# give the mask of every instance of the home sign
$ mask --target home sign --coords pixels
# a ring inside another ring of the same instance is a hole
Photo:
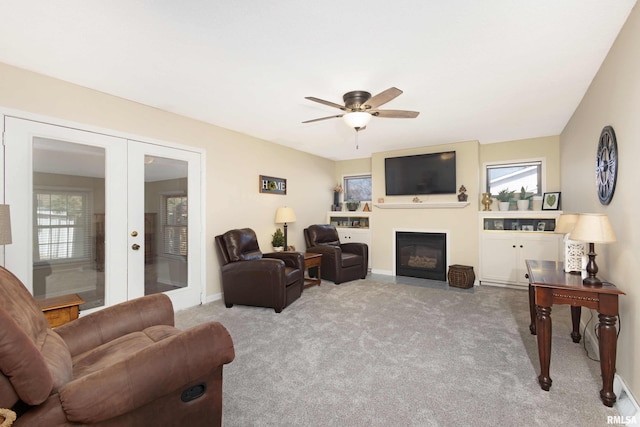
[[[260,175],[259,180],[259,192],[263,193],[286,195],[286,179]]]

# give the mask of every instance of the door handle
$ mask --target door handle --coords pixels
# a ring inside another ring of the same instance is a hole
[[[140,246],[139,244],[134,244],[130,247],[134,250],[139,250]]]

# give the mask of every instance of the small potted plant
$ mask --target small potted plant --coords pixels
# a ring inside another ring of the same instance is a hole
[[[279,252],[284,250],[284,246],[285,242],[284,239],[284,235],[281,229],[277,228],[275,232],[272,236],[272,246],[274,250],[274,251]]]
[[[502,211],[508,211],[509,209],[509,203],[512,198],[513,198],[515,191],[509,191],[507,187],[498,193],[496,197],[498,199],[499,203],[499,210]]]
[[[356,211],[360,205],[360,201],[350,200],[349,199],[346,203],[347,209],[350,211]]]
[[[528,210],[529,208],[529,202],[533,195],[532,193],[528,193],[523,185],[519,193],[519,198],[517,201],[518,210]]]

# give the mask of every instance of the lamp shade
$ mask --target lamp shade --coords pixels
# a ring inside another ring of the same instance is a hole
[[[350,112],[343,115],[343,119],[350,127],[358,129],[364,127],[368,124],[371,119],[371,114],[364,112]]]
[[[295,213],[293,209],[289,207],[281,207],[277,209],[275,219],[275,223],[291,223],[296,221]]]
[[[11,244],[12,242],[11,226],[10,215],[10,209],[9,205],[4,204],[0,204],[0,244],[2,245]]]
[[[562,214],[558,219],[554,232],[560,234],[564,234],[571,233],[576,223],[578,218],[578,214]]]
[[[570,234],[570,239],[592,243],[610,243],[616,241],[616,237],[607,215],[603,214],[580,214],[573,229]]]

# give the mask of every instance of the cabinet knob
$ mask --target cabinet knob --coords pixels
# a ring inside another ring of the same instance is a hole
[[[516,245],[511,246],[514,248],[516,248]]]
[[[523,245],[520,245],[520,248],[523,248]]]

